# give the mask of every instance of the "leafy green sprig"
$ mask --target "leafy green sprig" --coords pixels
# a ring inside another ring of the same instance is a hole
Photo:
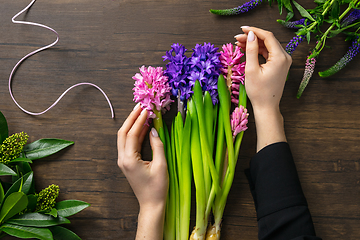
[[[20,133],[9,136],[7,122],[3,114],[0,111],[0,155],[3,160],[0,164],[0,176],[11,176],[11,182],[0,181],[0,238],[4,237],[8,235],[18,238],[26,239],[30,238],[44,240],[62,239],[71,240],[82,240],[75,233],[59,225],[71,223],[67,218],[81,211],[90,205],[85,202],[77,200],[67,200],[56,203],[56,199],[59,194],[59,187],[53,184],[38,193],[35,192],[34,174],[30,165],[32,161],[49,156],[75,143],[73,142],[60,139],[41,139],[29,144],[26,144],[28,137],[26,133]]]

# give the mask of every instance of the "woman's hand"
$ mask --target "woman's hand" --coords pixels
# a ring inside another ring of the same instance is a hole
[[[287,54],[272,33],[255,27],[243,27],[244,34],[236,35],[237,45],[246,50],[245,85],[246,91],[253,107],[257,132],[257,149],[258,151],[269,144],[286,140],[283,124],[283,118],[280,112],[279,105],[282,95],[287,76],[292,60],[289,54]],[[266,64],[259,64],[259,54],[265,58]]]
[[[144,125],[147,118],[147,110],[142,111],[138,104],[128,117],[118,132],[118,165],[126,177],[136,196],[139,202],[140,207],[139,220],[137,234],[137,239],[162,239],[163,235],[164,214],[169,180],[168,181],[167,163],[165,157],[163,144],[158,136],[157,131],[153,128],[150,132],[150,142],[153,153],[153,161],[143,161],[140,152],[144,138],[148,131],[148,126]]]

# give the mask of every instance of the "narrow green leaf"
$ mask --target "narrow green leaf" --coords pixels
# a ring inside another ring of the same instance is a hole
[[[56,218],[50,215],[39,213],[26,213],[14,218],[9,219],[5,222],[22,226],[37,227],[44,227],[55,226],[57,225],[70,223],[70,221],[69,220],[65,218],[60,216]]]
[[[10,224],[3,224],[0,229],[1,230],[6,233],[12,236],[19,238],[23,238],[27,239],[30,238],[34,238],[42,240],[53,240],[52,234],[50,230],[46,228],[38,228],[21,226]]]
[[[5,199],[6,198],[11,194],[20,190],[21,184],[23,184],[22,189],[21,191],[26,194],[28,194],[32,188],[33,186],[33,172],[26,173],[23,177],[18,179],[7,191],[5,195]],[[31,185],[30,183],[31,181]]]
[[[64,217],[68,217],[73,215],[77,213],[90,206],[90,204],[79,200],[66,200],[56,203],[55,208],[57,209],[58,215]]]
[[[292,5],[291,4],[291,0],[282,0],[283,4],[288,11],[289,12],[293,12]]]
[[[50,212],[48,214],[56,218],[58,217],[57,209],[56,208],[52,208]]]
[[[326,2],[326,0],[316,0],[313,2],[320,4],[322,4]]]
[[[32,163],[32,161],[30,159],[26,158],[19,157],[19,158],[14,159],[9,162],[12,163],[16,163],[23,162]]]
[[[336,0],[335,0],[332,6],[330,14],[332,18],[337,19],[339,18],[340,8],[339,2]]]
[[[37,196],[33,195],[35,194],[29,194],[31,195],[27,195],[28,199],[28,203],[27,210],[30,210],[28,211],[33,212],[35,210],[37,203]]]
[[[26,195],[24,193],[20,192],[16,192],[11,194],[5,199],[5,200],[0,212],[0,223],[3,222],[17,214],[26,208],[28,204],[28,199]]]
[[[4,190],[2,185],[0,182],[0,207],[2,203],[2,202],[4,199]]]
[[[41,139],[24,146],[24,149],[25,157],[31,160],[34,160],[46,157],[55,153],[73,144],[74,144],[74,142],[60,139]]]
[[[10,168],[4,164],[2,163],[0,163],[0,176],[4,176],[8,175],[15,176],[17,175],[15,171],[14,171]]]
[[[52,232],[53,236],[53,239],[56,240],[81,240],[81,238],[73,232],[70,230],[66,228],[59,226],[53,226],[55,227],[51,227],[48,229]]]
[[[0,110],[0,145],[8,136],[8,127],[7,122],[5,117],[1,112]]]
[[[307,32],[307,34],[306,34],[308,45],[310,43],[311,37],[310,33],[312,32]]]
[[[289,11],[287,14],[286,19],[285,21],[289,21],[293,18],[294,14],[293,11]]]
[[[283,2],[281,0],[277,0],[278,4],[279,14],[281,15],[282,14],[283,6]]]
[[[309,19],[313,21],[315,21],[315,20],[302,6],[295,1],[293,0],[293,3],[296,8],[297,8],[301,15],[301,16]]]

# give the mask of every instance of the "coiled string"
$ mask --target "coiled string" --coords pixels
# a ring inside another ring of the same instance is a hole
[[[17,106],[24,112],[31,115],[40,115],[45,113],[56,105],[63,97],[67,92],[76,87],[82,85],[88,85],[92,86],[96,88],[103,94],[109,105],[111,112],[112,118],[114,118],[114,111],[111,103],[109,99],[105,93],[101,88],[96,85],[92,83],[84,82],[76,84],[70,87],[60,95],[60,97],[49,107],[45,110],[41,112],[36,113],[32,112],[29,111],[20,106],[20,105],[15,99],[12,92],[12,88],[11,85],[13,76],[21,63],[31,56],[41,51],[49,48],[55,45],[59,40],[59,34],[53,29],[45,25],[37,23],[25,21],[19,21],[15,20],[17,17],[26,11],[34,4],[36,0],[32,0],[30,4],[18,13],[12,18],[12,23],[31,25],[41,27],[49,30],[56,34],[56,40],[52,43],[36,50],[29,53],[19,60],[12,70],[9,77],[9,92],[12,99]]]

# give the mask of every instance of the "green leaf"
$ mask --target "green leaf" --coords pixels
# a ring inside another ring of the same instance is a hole
[[[52,208],[50,212],[48,213],[46,213],[56,218],[58,217],[57,209],[56,208]]]
[[[32,163],[32,161],[30,159],[26,158],[19,157],[19,158],[14,159],[9,162],[12,163],[16,163],[23,162]]]
[[[337,19],[339,18],[340,8],[339,2],[336,0],[335,0],[332,6],[330,14],[332,18]]]
[[[53,235],[54,240],[81,240],[81,238],[73,232],[70,230],[66,228],[59,226],[54,226],[49,228]]]
[[[4,190],[2,185],[0,182],[0,207],[2,203],[2,202],[4,199]]]
[[[55,206],[55,207],[57,210],[58,215],[64,217],[68,217],[73,215],[77,213],[90,206],[90,204],[79,200],[63,200],[65,201],[57,202]]]
[[[24,149],[25,157],[31,160],[34,160],[46,157],[55,153],[73,144],[74,144],[74,142],[60,139],[40,139],[36,141],[31,143],[24,146]]]
[[[21,192],[28,194],[31,190],[33,187],[33,172],[28,172],[30,173],[25,174],[22,178],[18,179],[7,191],[5,195],[5,199],[6,198],[10,195],[15,192],[17,192],[20,190],[21,184],[23,184],[22,187]],[[30,190],[29,188],[30,185]]]
[[[322,4],[326,2],[326,0],[316,0],[313,2],[320,4]]]
[[[26,208],[28,204],[28,199],[26,195],[24,193],[20,192],[16,192],[11,194],[5,199],[5,200],[0,212],[0,222],[3,222],[17,214]]]
[[[29,194],[31,195],[27,195],[28,199],[28,203],[27,210],[30,210],[28,211],[33,212],[35,210],[37,203],[37,196],[33,195],[35,194]]]
[[[292,5],[291,4],[291,0],[282,0],[283,4],[285,7],[289,12],[293,12]]]
[[[290,21],[291,19],[294,15],[294,13],[289,11],[286,17],[286,20],[284,21]]]
[[[10,235],[19,238],[34,238],[42,240],[53,240],[52,234],[50,230],[46,228],[38,228],[21,226],[10,224],[3,224],[0,229],[1,230]]]
[[[282,14],[283,6],[283,2],[281,0],[277,0],[278,4],[279,14],[281,15]]]
[[[297,8],[301,15],[301,16],[309,19],[313,21],[315,21],[315,20],[302,6],[295,1],[293,1],[294,6]]]
[[[306,34],[308,45],[310,42],[311,38],[310,33],[312,32],[307,32],[307,36]]]
[[[5,117],[1,112],[0,110],[0,145],[8,136],[8,127],[7,122]]]
[[[2,163],[0,163],[0,176],[4,176],[8,175],[15,176],[17,175],[15,171],[14,171],[10,168],[4,164]]]
[[[70,223],[70,221],[69,220],[65,218],[60,216],[56,218],[50,215],[39,213],[25,213],[18,217],[7,220],[7,223],[16,224],[16,225],[34,227],[44,227],[55,226],[57,225]]]

